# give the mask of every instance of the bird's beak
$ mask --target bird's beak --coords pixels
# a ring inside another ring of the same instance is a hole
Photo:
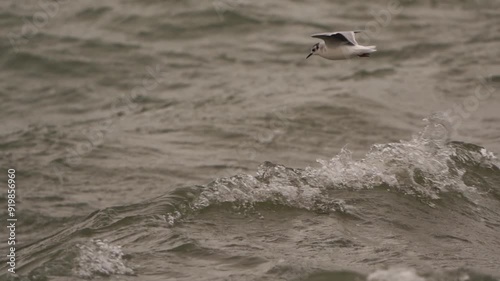
[[[306,58],[307,59],[311,56],[313,55],[312,51]]]

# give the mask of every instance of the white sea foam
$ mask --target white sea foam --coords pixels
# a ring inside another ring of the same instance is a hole
[[[321,168],[306,168],[310,176],[322,180],[325,184],[334,188],[367,189],[383,185],[400,190],[405,193],[435,199],[439,198],[438,193],[445,191],[470,191],[471,188],[466,186],[461,179],[465,171],[455,166],[452,158],[456,151],[439,136],[443,136],[442,131],[446,129],[438,124],[429,124],[422,132],[408,141],[402,141],[395,143],[373,145],[371,149],[362,160],[357,161],[352,159],[350,151],[344,148],[340,153],[329,161],[319,160]]]
[[[378,270],[372,273],[367,277],[367,281],[426,281],[426,279],[418,275],[414,269],[410,268],[395,267],[391,268],[382,270]]]
[[[88,243],[76,245],[79,249],[79,255],[76,259],[75,274],[83,278],[91,278],[95,275],[103,275],[107,276],[112,275],[125,275],[134,274],[133,270],[126,265],[123,260],[123,253],[121,247],[112,245],[106,240],[92,239]]]
[[[214,205],[224,203],[231,203],[238,208],[251,208],[257,203],[267,202],[319,212],[344,212],[352,207],[341,200],[330,195],[328,190],[337,189],[357,190],[378,187],[386,187],[407,194],[423,198],[427,201],[440,198],[442,192],[459,192],[472,198],[477,193],[475,188],[466,185],[462,179],[466,169],[456,161],[470,154],[479,159],[470,159],[476,164],[495,158],[492,154],[484,150],[475,154],[465,146],[459,152],[455,146],[448,143],[447,127],[432,119],[423,131],[408,141],[374,145],[361,161],[353,159],[352,153],[344,147],[338,155],[329,160],[318,160],[320,167],[308,167],[304,170],[291,168],[266,162],[260,166],[255,176],[244,174],[231,177],[218,179],[203,188],[202,192],[191,202],[190,208],[195,211]],[[172,213],[169,217],[170,226],[182,216]]]
[[[242,208],[250,207],[257,203],[268,202],[276,203],[287,206],[306,209],[308,210],[325,212],[334,211],[341,208],[342,202],[338,200],[331,200],[322,195],[322,189],[298,182],[298,175],[294,172],[286,171],[286,167],[279,165],[275,165],[270,167],[263,164],[259,169],[257,177],[249,175],[241,175],[229,178],[218,179],[207,187],[193,204],[194,209],[203,209],[213,204],[222,203],[236,203]],[[269,182],[265,182],[259,178],[266,176]],[[268,177],[261,173],[272,173]]]

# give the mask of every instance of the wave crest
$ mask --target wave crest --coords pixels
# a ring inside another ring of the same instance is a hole
[[[267,202],[324,213],[335,211],[343,212],[349,207],[343,200],[330,197],[329,190],[357,190],[381,187],[392,189],[407,195],[413,195],[428,201],[440,198],[442,192],[458,192],[466,196],[476,192],[476,186],[464,183],[464,176],[471,165],[481,165],[485,167],[496,167],[494,162],[496,158],[493,154],[480,147],[456,142],[448,142],[449,134],[447,127],[435,119],[428,119],[429,123],[422,132],[414,136],[411,140],[385,144],[375,144],[362,160],[352,159],[352,152],[344,147],[338,155],[329,160],[318,160],[320,167],[308,167],[304,169],[295,169],[267,162],[260,165],[255,176],[243,174],[227,178],[220,178],[206,186],[193,203],[193,209],[198,210],[221,203],[232,203],[241,208],[248,208],[257,203]]]

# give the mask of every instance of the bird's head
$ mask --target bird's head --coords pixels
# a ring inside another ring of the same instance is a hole
[[[320,43],[318,43],[312,46],[314,47],[311,48],[311,52],[309,54],[306,58],[306,59],[315,54],[316,54],[316,53],[320,48]]]

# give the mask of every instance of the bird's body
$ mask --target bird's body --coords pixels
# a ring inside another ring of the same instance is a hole
[[[355,34],[360,31],[345,31],[343,32],[323,33],[311,35],[312,37],[321,39],[324,41],[314,45],[310,53],[307,58],[313,55],[318,55],[326,59],[335,60],[342,60],[349,59],[356,56],[363,57],[368,57],[372,53],[376,51],[376,46],[363,46],[356,43]]]

